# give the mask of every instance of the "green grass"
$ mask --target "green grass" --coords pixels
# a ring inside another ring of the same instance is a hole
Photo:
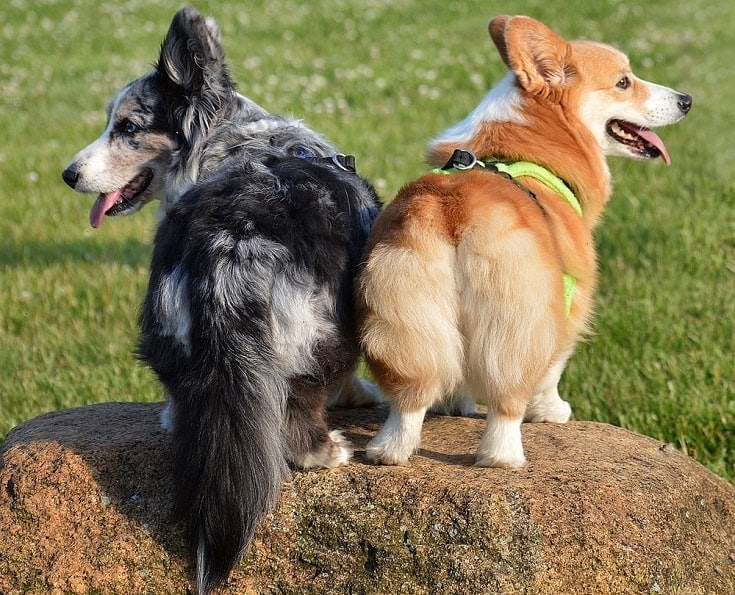
[[[563,380],[563,388],[578,418],[609,422],[670,442],[729,480],[735,482],[735,300],[735,145],[732,141],[735,47],[731,42],[735,8],[729,0],[627,2],[611,0],[571,4],[561,0],[539,0],[474,3],[439,0],[329,0],[314,4],[291,0],[201,3],[197,7],[219,19],[233,74],[243,92],[273,111],[298,115],[357,158],[359,168],[387,199],[406,181],[424,171],[423,152],[426,141],[468,113],[504,71],[485,29],[493,14],[520,12],[538,17],[568,37],[588,37],[609,42],[628,52],[638,75],[691,93],[696,101],[689,118],[662,133],[673,159],[673,166],[613,160],[615,192],[598,235],[601,275],[595,334],[578,351]],[[98,136],[104,124],[104,107],[116,88],[149,69],[176,6],[163,2],[98,3],[87,0],[7,0],[0,9],[0,341],[0,438],[15,424],[48,410],[104,401],[150,401],[162,398],[156,380],[133,358],[137,311],[145,287],[155,208],[124,220],[108,221],[96,232],[87,227],[90,198],[78,196],[63,185],[59,173],[77,150]]]

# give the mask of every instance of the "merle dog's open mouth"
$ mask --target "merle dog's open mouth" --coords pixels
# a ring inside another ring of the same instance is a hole
[[[670,158],[666,148],[663,142],[658,135],[649,129],[629,122],[617,119],[612,119],[607,124],[606,130],[609,136],[619,143],[626,145],[632,152],[643,158],[654,158],[661,157],[667,165],[670,164]]]
[[[92,227],[97,228],[101,224],[104,217],[120,215],[129,212],[138,206],[139,198],[148,188],[153,178],[153,173],[151,169],[146,169],[139,174],[124,186],[112,192],[100,194],[91,209],[89,216],[89,220]]]

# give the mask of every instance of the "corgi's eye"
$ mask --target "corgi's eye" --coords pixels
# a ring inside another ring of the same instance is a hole
[[[630,77],[624,76],[617,82],[616,87],[622,90],[626,90],[631,86],[631,82],[629,78]]]

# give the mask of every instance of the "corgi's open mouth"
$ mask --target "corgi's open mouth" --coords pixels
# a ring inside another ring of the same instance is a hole
[[[130,181],[124,186],[110,193],[103,193],[99,195],[91,209],[89,215],[90,224],[94,229],[100,226],[105,216],[114,216],[124,214],[136,210],[140,207],[140,197],[149,187],[153,178],[153,173],[151,169],[146,169]]]
[[[661,157],[668,166],[670,163],[670,157],[664,144],[660,137],[651,130],[623,120],[613,119],[608,122],[606,129],[609,136],[613,138],[616,142],[626,145],[635,155],[645,158],[654,158]]]

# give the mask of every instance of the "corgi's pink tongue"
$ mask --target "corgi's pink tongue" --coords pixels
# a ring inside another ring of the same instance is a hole
[[[89,215],[89,219],[90,225],[94,228],[98,228],[101,224],[104,218],[105,214],[121,197],[123,188],[122,188],[108,194],[100,194],[91,209]]]
[[[667,165],[670,165],[671,160],[667,150],[661,138],[650,129],[640,128],[637,133],[647,142],[656,148],[660,153],[662,158]]]

